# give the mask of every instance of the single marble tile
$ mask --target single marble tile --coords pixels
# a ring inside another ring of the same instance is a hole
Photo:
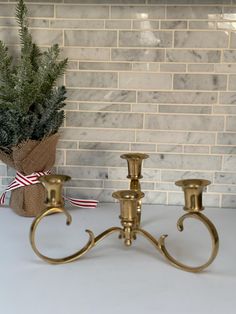
[[[164,61],[164,55],[165,53],[163,49],[135,49],[115,48],[111,50],[111,60],[118,61],[142,61],[155,62],[159,62]]]
[[[28,14],[29,17],[53,17],[54,15],[54,6],[49,4],[46,5],[42,4],[27,4]],[[11,17],[15,17],[15,4],[0,4],[0,16],[2,17],[6,16]]]
[[[105,23],[105,28],[108,29],[116,29],[114,30],[120,29],[118,30],[123,29],[131,29],[131,21],[129,20],[106,20]]]
[[[171,191],[179,191],[179,187],[178,187],[173,183],[175,182],[169,183],[168,183],[159,182],[155,183],[155,190],[168,191],[166,192]]]
[[[75,151],[71,150],[66,152],[66,161],[68,165],[94,166],[111,167],[118,167],[122,166],[122,159],[120,158],[120,154],[119,152],[99,151]]]
[[[65,111],[70,110],[79,110],[79,104],[80,103],[76,102],[67,101],[67,102],[66,106]]]
[[[79,62],[79,69],[84,70],[105,70],[124,71],[128,71],[132,70],[132,65],[131,63],[113,62]]]
[[[236,90],[236,75],[229,75],[229,84],[228,89],[234,91]],[[234,67],[236,70],[236,65]],[[234,72],[235,74],[235,71]]]
[[[85,167],[73,166],[69,165],[71,166],[59,166],[58,169],[58,173],[65,175],[69,175],[72,178],[78,179],[76,178],[83,179],[104,179],[108,177],[108,168],[96,167]]]
[[[75,20],[59,19],[55,20],[55,19],[50,21],[50,27],[53,28],[60,28],[67,29],[65,28],[76,29],[76,28],[83,29],[103,29],[104,27],[104,21],[102,20]]]
[[[171,47],[172,43],[172,33],[168,31],[120,31],[119,38],[119,46],[122,47]]]
[[[212,110],[212,107],[210,106],[205,106],[197,105],[199,106],[189,105],[159,105],[159,112],[162,113],[183,113],[192,114],[210,114]]]
[[[211,192],[222,193],[220,194],[225,193],[231,193],[236,194],[236,186],[232,185],[225,185],[219,184],[221,185],[211,185],[208,187],[208,191]]]
[[[9,45],[20,44],[20,42],[17,29],[7,28],[4,28],[0,29],[0,40],[4,42],[4,44]]]
[[[236,116],[229,116],[231,117],[226,117],[226,131],[236,131]]]
[[[68,61],[67,66],[67,70],[75,70],[79,68],[79,62],[77,61]]]
[[[197,154],[209,154],[209,146],[195,146],[187,145],[189,146],[184,146],[184,153]]]
[[[187,21],[177,20],[170,21],[166,20],[162,20],[164,21],[161,21],[161,27],[159,28],[164,29],[186,29],[188,28]]]
[[[211,153],[214,154],[236,154],[236,146],[212,146],[211,149]]]
[[[76,6],[68,5],[62,4],[64,5],[56,5],[55,9],[56,11],[56,18],[64,18],[85,19],[105,19],[109,18],[109,8],[108,6],[98,5],[97,6],[93,5],[94,6],[88,5],[80,5]]]
[[[232,155],[225,155],[223,159],[223,166],[222,170],[225,171],[232,171],[234,168],[235,170],[236,156]]]
[[[148,194],[150,191],[150,194],[152,189],[153,191],[155,187],[155,183],[153,182],[146,182],[142,180],[141,187],[142,191],[146,192],[145,193],[145,197],[147,192]]]
[[[232,115],[236,114],[236,106],[234,105],[232,106],[228,105],[224,106],[218,105],[219,106],[214,106],[213,109],[213,113],[216,114],[225,114]]]
[[[234,22],[217,22],[216,24],[216,28],[219,29],[232,30],[236,30],[236,23]]]
[[[167,19],[202,19],[217,20],[223,17],[223,8],[220,6],[192,6],[188,5],[190,6],[167,6]]]
[[[155,20],[134,20],[132,26],[133,24],[132,29],[135,29],[148,30],[153,29],[159,29],[159,21]]]
[[[220,145],[236,145],[236,139],[235,132],[233,133],[227,132],[229,133],[218,133],[217,136],[217,144]]]
[[[49,28],[49,19],[28,19],[29,27],[36,28]]]
[[[121,88],[138,89],[149,89],[166,90],[171,89],[172,85],[172,76],[171,74],[167,74],[145,73],[129,73],[121,72],[119,75],[119,87]]]
[[[79,106],[80,110],[87,111],[117,111],[130,112],[131,110],[131,105],[129,104],[122,104],[116,103],[118,104],[106,103],[80,103]]]
[[[233,63],[236,62],[236,50],[224,50],[223,53],[223,62],[229,62]]]
[[[157,112],[158,110],[157,105],[155,104],[132,104],[132,112]]]
[[[216,103],[217,99],[217,94],[214,92],[171,92],[145,91],[141,91],[139,92],[138,93],[138,102],[141,103],[158,103],[165,104],[163,103],[170,104],[212,104]]]
[[[73,101],[90,101],[95,102],[93,101],[112,102],[128,102],[128,103],[137,101],[136,100],[136,95],[135,91],[123,90],[106,90],[86,89],[67,89],[68,93],[68,98]]]
[[[65,163],[65,157],[64,150],[61,150],[57,149],[56,153],[56,157],[55,166],[62,165],[66,164]]]
[[[134,152],[155,152],[156,150],[156,145],[154,144],[140,144],[134,143],[132,144],[131,145],[131,151]]]
[[[140,63],[132,63],[132,70],[134,71],[141,72],[139,71],[150,72],[159,72],[160,68],[160,64],[158,63],[142,63],[138,62]]]
[[[27,4],[27,8],[29,13],[28,14],[29,17],[48,17],[46,18],[50,17],[54,17],[54,6],[49,4]]]
[[[109,60],[110,56],[110,52],[109,48],[87,48],[67,47],[63,47],[61,50],[61,56],[64,58],[68,58],[71,60],[77,60],[83,61],[88,60],[101,61],[105,61]]]
[[[144,5],[146,6],[111,6],[111,18],[114,19],[157,19],[164,18],[165,16],[165,7],[163,6],[150,6]]]
[[[222,184],[236,184],[236,172],[232,172],[233,168],[230,172],[215,172],[214,184],[215,183]]]
[[[109,150],[124,151],[128,151],[129,149],[129,144],[127,143],[111,143],[93,142],[80,142],[79,145],[79,149],[97,150]]]
[[[127,161],[126,164],[124,159],[123,162],[122,167],[114,167],[108,168],[108,179],[111,180],[124,180],[127,176],[128,174]],[[127,182],[130,182],[127,180],[126,178]]]
[[[235,32],[231,32],[230,49],[231,48],[236,48],[236,36]]]
[[[221,104],[229,104],[233,105],[236,104],[236,92],[222,92],[220,93],[219,102]]]
[[[174,74],[174,89],[189,90],[226,90],[227,86],[227,76],[225,75],[211,74]]]
[[[17,26],[17,20],[16,22],[15,18],[7,17],[5,18],[0,18],[0,26],[15,27]],[[1,9],[1,4],[0,7]]]
[[[166,54],[166,58],[168,62],[173,62],[194,63],[216,63],[220,62],[221,52],[218,50],[197,50],[193,49],[189,50],[183,49],[167,49]]]
[[[143,201],[144,204],[167,204],[167,193],[158,191],[146,191],[145,193],[145,197]]]
[[[125,190],[129,189],[129,184],[128,180],[124,181],[117,181],[105,180],[104,183],[104,188],[107,188],[117,190]]]
[[[198,29],[196,30],[203,29],[216,29],[216,22],[214,21],[209,20],[207,21],[189,21],[189,29]]]
[[[67,112],[66,119],[66,126],[73,127],[91,127],[114,128],[125,128],[130,129],[135,128],[133,129],[139,128],[139,129],[143,127],[143,115],[134,113],[128,114],[130,113],[115,113],[99,112],[95,113],[91,112],[74,112],[70,111],[72,112]]]
[[[114,141],[125,142],[131,142],[135,141],[135,131],[133,130],[109,130],[109,132],[106,130],[97,128],[91,129],[85,129],[87,128],[80,129],[76,128],[72,128],[66,127],[68,128],[61,128],[62,138],[62,139],[67,140],[72,140],[89,141],[93,141],[97,142],[98,137],[100,141],[106,142],[110,142],[112,137],[113,142]]]
[[[220,73],[235,73],[236,71],[236,64],[228,63],[230,64],[216,64],[215,67],[215,72]],[[232,77],[231,75],[230,77]]]
[[[59,140],[58,145],[57,143],[57,148],[62,149],[76,149],[77,147],[77,142],[75,141],[69,141]]]
[[[38,45],[51,46],[56,43],[60,45],[62,45],[62,31],[60,30],[38,29],[31,29],[31,33],[34,41]],[[17,57],[19,56],[20,51],[20,47],[15,45],[20,45],[20,41],[17,28],[11,29],[12,28],[5,29],[5,28],[0,30],[0,40],[1,40],[7,45],[14,45],[13,47],[9,46],[9,52],[12,56]]]
[[[103,180],[88,180],[84,179],[80,180],[76,179],[73,179],[65,183],[64,187],[66,188],[69,187],[78,188],[76,187],[93,188],[103,188]]]
[[[231,195],[225,194],[227,195],[222,195],[222,202],[221,206],[225,208],[234,208],[236,203],[236,197],[235,195]]]
[[[192,170],[190,171],[178,170],[172,171],[174,170],[162,170],[162,180],[165,181],[170,182],[174,182],[178,180],[185,179],[194,179],[192,178],[204,179],[208,180],[213,181],[213,172],[208,171],[202,172],[204,171],[196,171]]]
[[[190,132],[178,131],[180,132],[172,131],[137,131],[136,134],[136,141],[139,142],[158,143],[162,143],[167,144],[165,143],[178,144],[201,144],[205,145],[210,144],[214,144],[215,142],[215,135],[213,131],[213,133],[207,132]]]
[[[109,72],[90,72],[72,71],[68,71],[66,75],[66,86],[71,87],[85,87],[106,88],[116,88],[118,83],[117,73]]]
[[[116,31],[98,30],[66,30],[64,31],[65,37],[65,46],[96,47],[113,47],[117,46],[117,33]]]
[[[182,147],[181,145],[177,145],[163,144],[158,144],[156,147],[156,151],[159,152],[177,152],[181,153],[182,151]]]
[[[169,73],[178,72],[186,72],[186,66],[185,64],[171,63],[161,63],[160,66],[160,71],[163,72],[171,72]]]
[[[63,40],[62,31],[60,30],[41,29],[32,29],[31,32],[33,38],[35,42],[39,45],[51,46],[54,44],[63,45]]]
[[[215,67],[219,66],[218,65],[218,64],[190,64],[188,66],[188,72],[214,72]]]
[[[229,33],[225,31],[176,31],[175,34],[174,42],[174,46],[177,48],[182,48],[186,47],[187,48],[226,48],[228,47],[229,37]]]
[[[172,130],[190,130],[223,131],[224,127],[224,119],[223,117],[208,115],[210,116],[204,115],[172,115],[150,114],[145,114],[145,128],[149,129]]]
[[[174,154],[155,154],[151,153],[149,159],[147,159],[145,165],[150,168],[169,169],[182,169],[190,170],[188,169],[197,170],[220,170],[221,166],[222,158],[219,156],[200,155]]]
[[[0,176],[7,176],[7,169],[5,165],[0,165]]]
[[[16,173],[16,170],[15,169],[8,166],[7,167],[7,176],[10,177],[15,177]]]

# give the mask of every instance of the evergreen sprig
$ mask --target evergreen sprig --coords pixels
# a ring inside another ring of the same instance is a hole
[[[28,13],[24,0],[19,0],[16,6],[16,17],[19,27],[19,34],[21,45],[21,55],[17,64],[13,65],[13,59],[8,53],[8,49],[2,41],[0,41],[0,148],[11,152],[11,148],[28,139],[36,140],[40,140],[49,135],[56,133],[63,122],[64,118],[64,111],[60,110],[65,106],[66,90],[64,86],[56,87],[56,82],[58,78],[64,74],[67,64],[67,59],[58,62],[60,51],[59,47],[56,43],[46,51],[41,52],[39,48],[33,41],[29,29],[27,17]]]

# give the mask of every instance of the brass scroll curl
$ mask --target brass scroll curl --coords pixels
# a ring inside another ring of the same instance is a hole
[[[170,254],[166,248],[165,243],[165,239],[168,235],[162,235],[159,240],[159,247],[161,252],[168,261],[174,266],[180,269],[191,272],[199,272],[206,268],[207,267],[213,262],[217,255],[219,248],[219,239],[217,231],[214,225],[213,224],[206,216],[199,212],[190,212],[180,217],[177,223],[177,227],[179,231],[183,231],[184,229],[183,223],[186,218],[193,218],[201,221],[207,228],[210,234],[212,242],[212,251],[210,257],[207,262],[199,266],[193,267],[184,264],[178,261],[173,257]]]
[[[61,264],[68,263],[74,261],[78,259],[90,250],[95,244],[95,237],[92,231],[88,230],[85,231],[89,234],[89,239],[86,245],[81,249],[75,253],[69,256],[61,258],[54,258],[48,257],[39,252],[39,251],[36,246],[35,241],[35,236],[37,227],[43,218],[51,214],[58,213],[64,213],[67,219],[65,224],[70,225],[72,221],[71,215],[64,209],[60,208],[50,208],[45,210],[38,216],[36,218],[33,222],[30,229],[30,242],[33,249],[37,256],[41,258],[43,260],[49,263],[54,264]]]

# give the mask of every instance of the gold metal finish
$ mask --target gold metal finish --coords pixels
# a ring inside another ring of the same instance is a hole
[[[219,240],[217,230],[211,221],[204,215],[201,212],[204,208],[202,204],[202,194],[206,186],[210,184],[210,181],[198,179],[181,180],[176,182],[177,185],[182,187],[185,195],[185,203],[184,210],[188,212],[178,219],[177,224],[178,231],[183,231],[184,227],[183,224],[186,218],[191,218],[196,219],[204,224],[208,230],[210,234],[212,242],[212,250],[209,259],[203,264],[199,266],[191,266],[183,264],[170,255],[166,247],[165,242],[167,235],[163,235],[158,239],[153,236],[148,232],[140,227],[139,215],[138,215],[142,198],[144,197],[144,193],[140,191],[139,177],[141,179],[141,161],[148,155],[140,154],[136,154],[136,157],[129,157],[133,154],[126,154],[124,158],[130,161],[129,173],[128,177],[131,178],[131,182],[135,182],[136,189],[124,190],[114,192],[112,196],[120,201],[120,213],[121,227],[112,227],[106,230],[95,237],[92,231],[86,230],[89,235],[89,240],[82,249],[69,256],[61,258],[54,258],[48,257],[39,252],[35,243],[35,236],[37,227],[41,220],[48,215],[55,213],[62,213],[66,215],[68,226],[72,220],[70,214],[65,210],[61,193],[63,182],[71,179],[66,176],[53,175],[42,177],[41,181],[47,189],[46,209],[33,221],[30,231],[30,239],[33,250],[40,258],[49,263],[56,264],[61,264],[75,261],[84,255],[100,241],[116,231],[120,234],[120,238],[124,239],[124,243],[127,247],[132,245],[132,241],[136,239],[137,234],[141,235],[147,239],[167,260],[171,264],[179,269],[191,272],[200,272],[211,264],[216,257],[219,247]]]
[[[128,164],[128,174],[127,178],[130,179],[130,190],[137,191],[141,192],[141,185],[139,180],[144,177],[141,175],[143,159],[144,160],[150,157],[149,156],[149,155],[141,153],[129,153],[119,156],[123,159],[126,159]],[[141,222],[141,212],[142,202],[141,198],[140,198],[137,204],[137,218],[136,223],[137,227],[139,227]]]

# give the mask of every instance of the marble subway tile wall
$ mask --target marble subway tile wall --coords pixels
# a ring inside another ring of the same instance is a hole
[[[124,152],[146,152],[151,156],[144,163],[142,187],[146,195],[145,202],[156,204],[183,204],[183,195],[179,188],[174,185],[174,181],[183,178],[203,178],[213,181],[204,197],[204,201],[207,206],[227,207],[236,207],[236,0],[78,0],[27,1],[29,9],[29,23],[34,39],[41,47],[46,48],[58,42],[62,50],[61,56],[69,59],[68,69],[61,82],[66,85],[68,92],[65,123],[61,130],[61,137],[58,147],[55,169],[58,173],[69,174],[72,178],[66,188],[66,193],[71,196],[97,198],[102,202],[113,201],[111,195],[114,190],[128,188],[126,161],[118,157]],[[15,2],[0,0],[0,39],[5,41],[9,46],[9,51],[16,57],[19,52],[19,40],[17,34],[17,25],[14,18]],[[14,175],[14,171],[0,163],[0,190],[4,188]]]

